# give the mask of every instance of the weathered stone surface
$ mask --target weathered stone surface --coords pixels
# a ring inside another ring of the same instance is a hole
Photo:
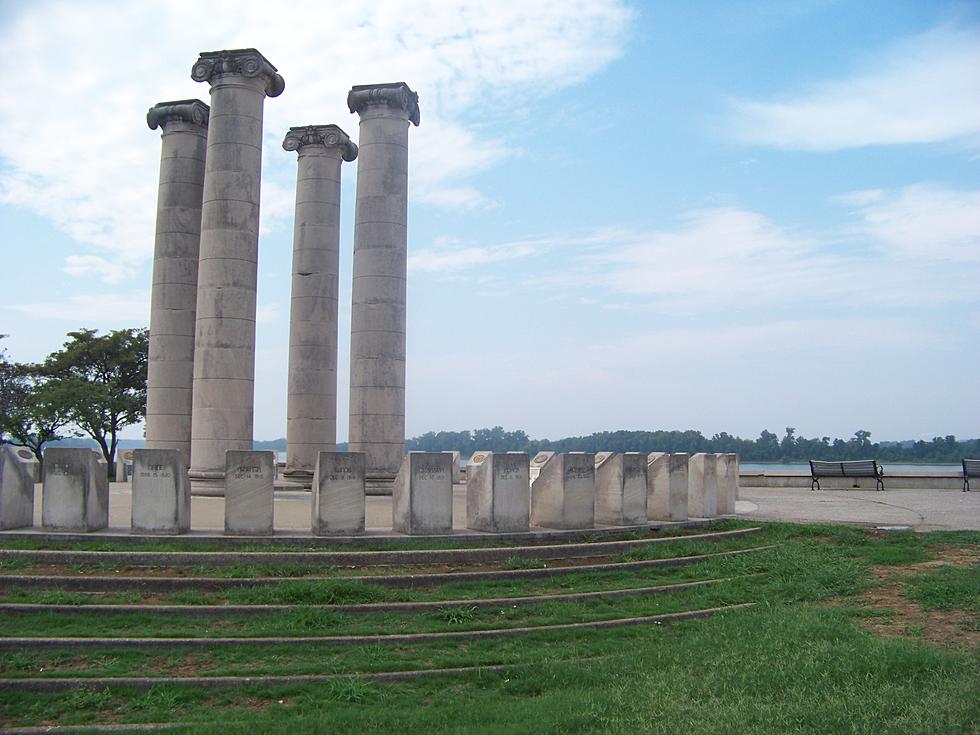
[[[365,527],[365,457],[362,453],[320,451],[313,480],[312,533],[319,535],[340,534],[353,534],[363,532]]]
[[[716,455],[709,453],[698,453],[690,457],[689,464],[688,495],[688,510],[689,516],[697,518],[713,518],[717,516],[717,492]]]
[[[94,531],[108,527],[108,477],[106,461],[100,455],[88,448],[49,448],[44,452],[42,502],[42,525],[46,528],[56,530]]]
[[[0,530],[33,526],[34,492],[34,466],[38,464],[31,451],[24,448],[10,445],[0,445]]]
[[[595,455],[595,522],[607,525],[638,525],[647,523],[647,495],[646,458],[640,453],[622,453],[602,452]]]
[[[196,316],[197,282],[209,107],[198,99],[158,103],[147,114],[148,127],[163,130],[152,282],[147,389],[146,448],[181,450],[185,467],[190,461],[194,338]],[[117,461],[116,481],[126,481]]]
[[[122,454],[122,450],[117,450],[115,458],[115,468],[114,481],[122,483],[127,482],[129,476],[127,464],[123,458]]]
[[[283,149],[298,152],[298,165],[293,246],[287,409],[287,448],[285,477],[309,487],[311,483],[320,452],[333,452],[336,448],[337,367],[341,164],[356,159],[357,147],[337,125],[290,127],[283,142]]]
[[[132,508],[131,523],[133,532],[175,534],[188,532],[190,525],[190,487],[184,455],[177,449],[138,449],[133,451],[132,492]]]
[[[368,478],[375,484],[389,483],[399,470],[404,452],[404,418],[407,231],[408,123],[419,124],[418,96],[404,83],[353,86],[348,96],[348,107],[360,117],[360,146],[356,194],[351,325],[350,426],[350,450],[366,453]]]
[[[250,450],[253,432],[256,291],[263,113],[265,97],[280,95],[285,84],[275,67],[254,48],[203,52],[190,73],[195,81],[207,81],[211,87],[211,106],[203,190],[194,355],[191,460],[190,478],[196,490],[211,492],[220,489],[227,450]]]
[[[454,485],[462,483],[461,477],[460,452],[454,450],[452,451],[444,452],[451,456],[452,462],[452,481]]]
[[[683,473],[677,467],[671,475],[670,455],[663,452],[652,452],[647,455],[648,516],[650,520],[669,521],[682,521],[688,519],[687,498],[687,454],[683,458]],[[677,479],[679,473],[683,475],[680,479]]]
[[[738,455],[733,453],[716,454],[717,500],[717,511],[719,515],[731,515],[735,513],[735,503],[737,495],[738,481]]]
[[[595,519],[595,480],[594,453],[567,453],[553,453],[541,464],[538,476],[531,484],[531,525],[559,529],[593,528]],[[539,461],[540,452],[533,461]]]
[[[231,450],[226,452],[225,479],[225,533],[237,535],[271,535],[274,528],[274,484],[276,465],[275,453],[271,451],[245,451]]]
[[[529,480],[532,485],[539,475],[542,469],[555,454],[555,452],[547,451],[539,451],[534,457],[530,459],[529,468]]]
[[[673,453],[669,455],[668,464],[669,490],[668,490],[671,521],[683,521],[688,520],[689,514],[688,508],[689,472],[689,455],[685,453]]]
[[[529,461],[527,453],[489,453],[468,471],[467,486],[467,528],[488,532],[519,532],[528,531],[530,504]]]
[[[393,529],[397,532],[411,534],[426,534],[447,533],[452,530],[452,477],[451,456],[438,452],[411,452],[403,460],[394,482],[392,503],[393,517]]]

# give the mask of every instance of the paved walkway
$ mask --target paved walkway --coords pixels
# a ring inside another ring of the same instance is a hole
[[[814,491],[798,488],[772,488],[742,487],[736,509],[738,516],[743,519],[801,522],[850,523],[873,526],[908,526],[919,531],[963,529],[980,530],[980,490],[966,493],[956,490],[887,490],[882,492],[859,490],[830,490]],[[277,491],[274,508],[276,530],[309,531],[311,523],[311,494],[303,491]],[[192,526],[194,530],[219,530],[223,528],[223,499],[218,497],[196,497],[192,498]],[[128,529],[130,525],[131,501],[130,485],[113,482],[110,486],[110,529]],[[369,530],[391,529],[391,498],[370,496],[366,500],[366,525]],[[453,523],[455,528],[464,529],[466,514],[465,486],[457,485],[454,489]],[[41,526],[41,485],[36,485],[35,526]]]

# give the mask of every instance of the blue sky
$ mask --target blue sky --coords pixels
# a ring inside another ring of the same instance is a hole
[[[619,2],[614,0],[373,2],[283,3],[214,0],[204,10],[194,2],[6,2],[0,5],[0,42],[6,53],[0,103],[0,331],[12,359],[40,360],[78,326],[105,329],[147,325],[160,137],[145,126],[145,110],[157,101],[208,96],[188,75],[199,51],[254,45],[281,69],[287,90],[266,104],[259,276],[255,436],[262,439],[284,436],[288,318],[295,156],[279,147],[289,125],[336,123],[357,139],[357,120],[345,108],[346,91],[354,84],[404,80],[419,93],[423,124],[411,130],[407,433],[501,425],[549,438],[612,429],[694,429],[751,436],[792,425],[806,436],[849,436],[860,427],[879,439],[980,436],[980,4],[968,2],[762,2]],[[355,164],[344,164],[338,434],[345,436]]]

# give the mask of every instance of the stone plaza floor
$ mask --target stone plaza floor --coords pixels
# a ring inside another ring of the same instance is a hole
[[[881,492],[869,490],[829,490],[813,491],[801,488],[776,488],[742,487],[736,509],[739,519],[823,523],[851,523],[872,526],[907,526],[919,531],[942,530],[980,530],[980,491],[964,493],[957,490],[917,489],[888,490]],[[309,492],[277,490],[275,500],[275,526],[277,531],[309,532],[311,523],[311,496]],[[219,497],[196,497],[192,497],[192,530],[211,531],[223,529],[223,499]],[[113,482],[110,486],[110,529],[125,530],[130,526],[131,500],[130,484]],[[368,496],[366,503],[366,526],[370,531],[391,530],[391,497]],[[466,506],[465,485],[457,485],[454,489],[453,525],[457,529],[465,528]],[[35,526],[40,527],[42,486],[37,484],[35,492]]]

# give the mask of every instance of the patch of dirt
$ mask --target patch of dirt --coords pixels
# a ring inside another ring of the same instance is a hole
[[[872,566],[874,585],[853,601],[859,609],[880,614],[859,619],[859,623],[865,630],[885,638],[906,637],[919,637],[937,645],[971,649],[980,649],[980,632],[975,615],[964,610],[926,610],[913,600],[902,594],[907,579],[925,570],[946,566],[964,567],[980,564],[980,549],[939,546],[928,550],[938,558],[906,566]]]

